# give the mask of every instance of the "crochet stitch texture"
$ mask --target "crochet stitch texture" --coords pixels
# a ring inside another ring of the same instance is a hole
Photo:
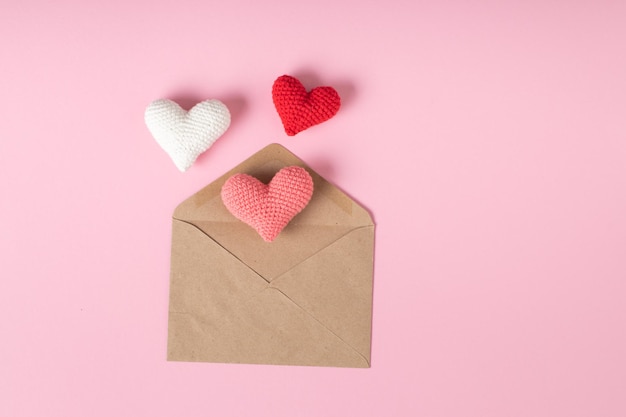
[[[314,187],[312,178],[305,169],[297,166],[290,166],[280,170],[267,185],[263,183],[256,178],[246,174],[235,174],[226,181],[221,190],[221,195],[224,205],[236,218],[253,227],[266,242],[272,242],[295,216],[303,210],[310,201]]]
[[[169,155],[178,169],[184,172],[194,163],[198,156],[207,150],[229,128],[231,117],[228,108],[218,100],[207,100],[199,103],[187,112],[173,101],[166,99],[160,99],[152,102],[145,110],[145,122],[149,130],[157,142]]]
[[[272,95],[274,104],[282,122],[287,135],[293,136],[302,131],[327,120],[333,117],[339,110],[341,103],[340,96],[334,88],[326,86],[317,87],[308,92],[299,80],[294,77],[287,75],[283,75],[274,82],[272,89]]]

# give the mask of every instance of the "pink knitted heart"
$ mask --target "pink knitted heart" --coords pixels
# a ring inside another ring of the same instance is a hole
[[[226,181],[221,190],[222,200],[227,209],[238,219],[253,227],[266,242],[272,242],[295,215],[304,209],[310,200],[313,192],[313,180],[306,170],[297,166],[290,166],[280,170],[267,185],[247,174],[235,174]]]

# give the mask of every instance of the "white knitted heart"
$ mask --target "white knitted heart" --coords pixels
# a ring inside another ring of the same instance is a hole
[[[207,100],[199,103],[187,112],[173,101],[166,99],[160,99],[152,102],[145,110],[145,122],[149,130],[157,142],[169,155],[178,169],[183,172],[187,170],[194,163],[198,156],[207,150],[229,127],[231,117],[228,108],[218,100]]]

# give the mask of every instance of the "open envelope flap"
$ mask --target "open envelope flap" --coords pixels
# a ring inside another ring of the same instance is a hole
[[[287,297],[277,288],[273,287],[215,242],[193,226],[183,222],[173,221],[172,265],[168,335],[168,360],[320,366],[369,367],[369,360],[318,320]],[[349,306],[343,306],[346,314],[363,313],[359,310],[351,311]]]
[[[243,262],[269,282],[276,278],[351,231],[364,226],[374,226],[371,218],[367,212],[342,192],[311,170],[306,164],[280,145],[272,143],[180,204],[175,211],[174,218],[195,226]],[[221,200],[220,191],[227,178],[237,173],[244,173],[254,176],[267,183],[279,169],[292,165],[303,166],[311,175],[314,182],[314,193],[307,207],[290,222],[276,239],[271,243],[264,242],[258,234],[249,226],[235,218],[226,208]]]

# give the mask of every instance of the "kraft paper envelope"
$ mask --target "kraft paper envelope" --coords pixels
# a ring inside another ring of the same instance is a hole
[[[282,146],[275,144],[266,147],[179,205],[174,212],[172,242],[168,336],[168,360],[233,363],[324,366],[345,367],[370,367],[374,225],[368,213],[343,193],[318,175]],[[250,227],[230,214],[222,203],[220,191],[225,181],[234,173],[247,173],[267,183],[282,166],[298,165],[308,170],[314,181],[314,191],[311,201],[287,226],[273,242],[267,243]]]

